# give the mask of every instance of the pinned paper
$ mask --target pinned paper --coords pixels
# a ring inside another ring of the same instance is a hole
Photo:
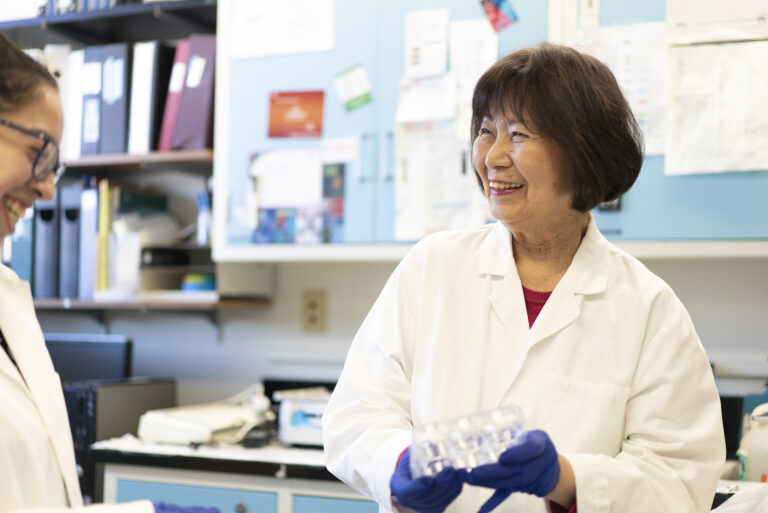
[[[322,133],[323,111],[324,91],[299,91],[297,92],[273,92],[270,96],[270,104],[268,137],[320,137]]]
[[[518,21],[517,15],[509,0],[482,0],[482,5],[487,17],[495,31],[498,32]]]
[[[336,75],[334,82],[335,87],[340,100],[344,104],[346,111],[351,111],[364,105],[371,102],[371,88],[367,73],[363,66],[359,65]]]
[[[410,77],[426,77],[444,74],[447,70],[448,30],[450,15],[450,9],[431,9],[410,12],[406,14],[405,29],[405,76]]]
[[[457,91],[455,79],[452,75],[446,75],[434,78],[411,79],[403,78],[400,83],[400,95],[396,115],[397,122],[404,123],[441,120],[455,118],[457,110]]]
[[[335,20],[335,0],[292,0],[289,8],[282,2],[243,0],[234,0],[229,35],[231,43],[232,58],[236,59],[300,53],[329,51],[334,48]]]

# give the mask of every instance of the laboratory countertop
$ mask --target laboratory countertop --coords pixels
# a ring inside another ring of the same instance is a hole
[[[131,435],[97,442],[90,446],[91,454],[95,463],[115,463],[238,473],[270,476],[282,478],[294,478],[328,480],[337,480],[325,467],[322,448],[298,448],[272,444],[257,448],[248,448],[235,444],[221,444],[214,446],[203,445],[197,446],[162,444],[143,441]]]

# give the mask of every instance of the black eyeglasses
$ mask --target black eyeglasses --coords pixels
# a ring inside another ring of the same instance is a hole
[[[32,130],[25,128],[7,120],[0,118],[0,124],[42,141],[43,145],[38,151],[32,166],[32,177],[38,181],[44,181],[49,175],[53,174],[54,178],[54,183],[57,183],[63,175],[65,170],[65,165],[59,161],[59,147],[53,138],[48,134],[42,131]]]

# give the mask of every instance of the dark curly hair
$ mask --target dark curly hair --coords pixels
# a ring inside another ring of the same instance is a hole
[[[476,85],[472,101],[471,140],[473,144],[483,120],[495,107],[504,112],[512,112],[523,124],[532,123],[539,133],[554,140],[562,149],[566,159],[565,180],[572,192],[572,209],[585,212],[603,202],[615,199],[633,185],[641,169],[644,151],[643,137],[635,118],[614,77],[608,67],[596,58],[566,46],[544,43],[534,47],[523,48],[503,58],[486,71]],[[478,181],[482,189],[482,183],[478,174]]]
[[[0,33],[0,113],[10,112],[22,107],[35,100],[39,94],[41,86],[47,85],[59,90],[56,80],[47,69],[20,49],[9,39],[4,35]]]

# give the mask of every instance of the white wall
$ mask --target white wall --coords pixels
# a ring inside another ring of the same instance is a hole
[[[271,307],[221,313],[221,339],[212,319],[200,314],[176,313],[110,313],[107,324],[112,332],[128,334],[134,341],[134,371],[135,375],[172,376],[178,380],[180,405],[227,397],[261,378],[278,377],[302,380],[333,380],[338,376],[350,341],[395,265],[391,263],[287,263],[278,265],[277,291]],[[717,363],[745,360],[765,364],[768,353],[768,260],[690,260],[686,261],[651,261],[646,263],[673,287],[688,308],[711,359]],[[327,296],[327,332],[319,334],[303,333],[300,326],[300,301],[302,289],[325,288]],[[101,325],[85,314],[43,312],[40,318],[46,331],[100,331]],[[760,389],[763,380],[721,380],[721,390],[741,392]]]

